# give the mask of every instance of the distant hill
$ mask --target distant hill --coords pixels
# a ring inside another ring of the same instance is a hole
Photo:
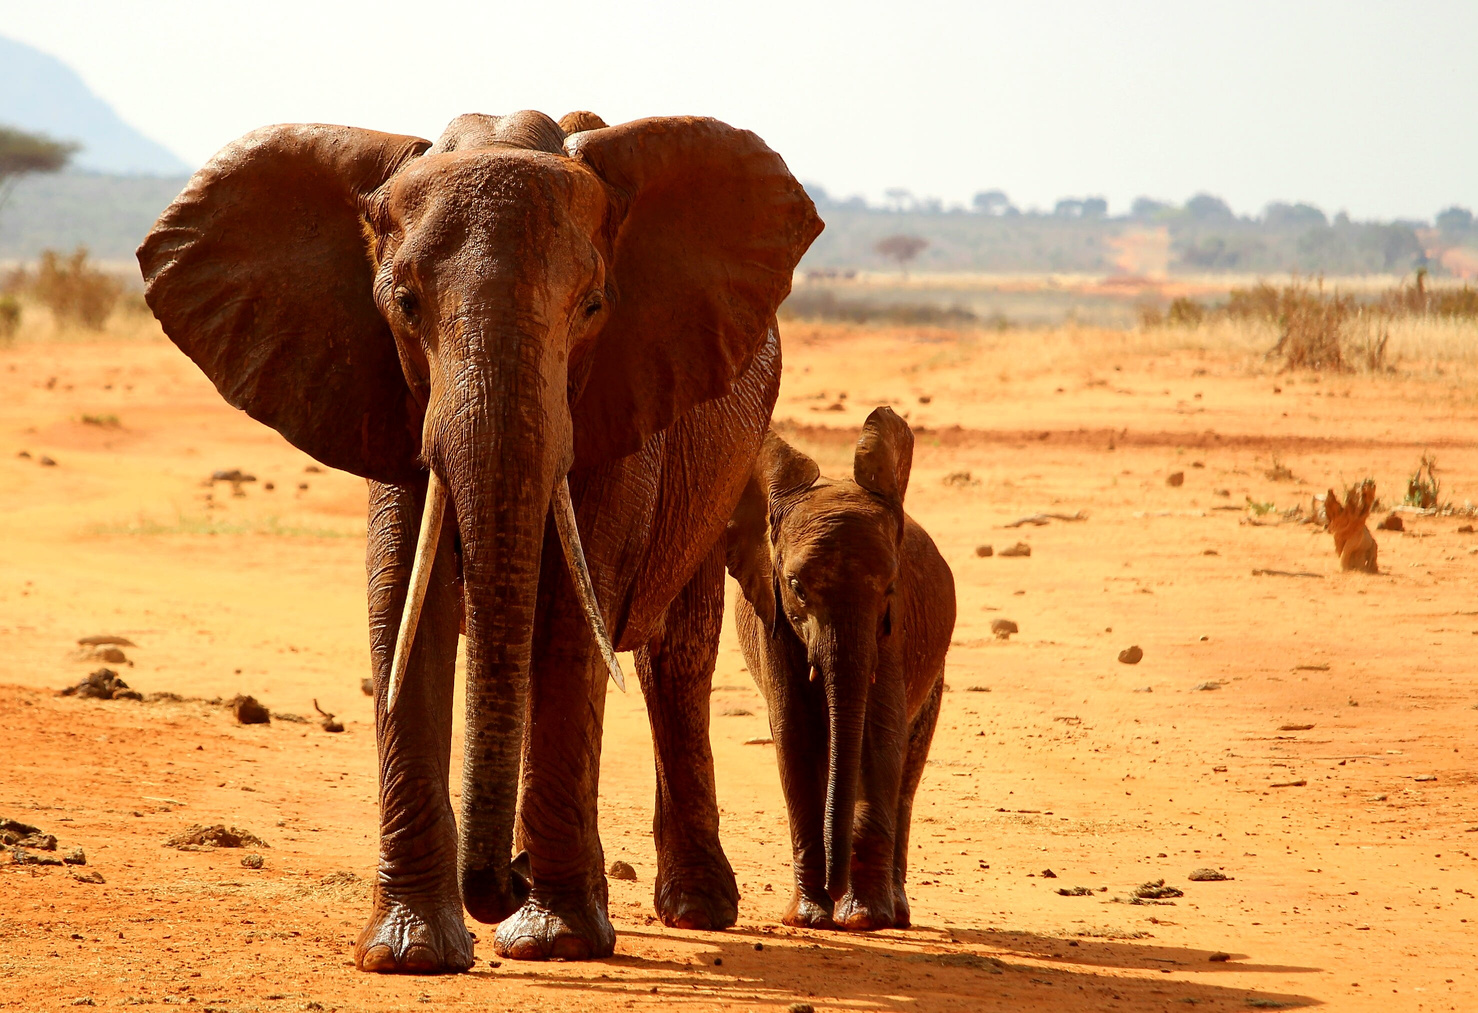
[[[161,212],[185,185],[187,175],[168,177],[135,175],[127,176],[66,172],[55,175],[38,175],[21,179],[0,214],[0,260],[32,260],[45,248],[68,251],[79,245],[88,247],[93,256],[101,260],[126,261],[132,269],[134,251]]]
[[[126,123],[108,104],[93,93],[78,74],[59,59],[11,39],[0,37],[0,124],[44,134],[56,140],[75,141],[82,147],[72,160],[73,168],[101,173],[179,177],[190,173],[190,167],[172,152]]]

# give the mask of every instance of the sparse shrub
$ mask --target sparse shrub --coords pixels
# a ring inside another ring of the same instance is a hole
[[[19,302],[12,294],[0,295],[0,346],[8,345],[13,342],[20,325],[21,313],[21,306]]]
[[[1171,326],[1192,327],[1198,326],[1205,320],[1207,313],[1206,308],[1198,302],[1187,297],[1177,297],[1171,303],[1167,311],[1166,320]]]
[[[88,252],[85,247],[79,247],[66,258],[51,250],[43,251],[34,276],[23,274],[18,286],[52,311],[59,321],[75,323],[99,331],[113,310],[123,292],[122,281],[88,264]]]
[[[1279,290],[1266,282],[1259,281],[1252,289],[1231,289],[1225,309],[1226,314],[1235,319],[1253,319],[1271,321],[1278,321],[1281,302]]]
[[[1354,298],[1336,292],[1326,295],[1321,281],[1316,289],[1296,279],[1279,293],[1278,320],[1281,332],[1278,342],[1268,353],[1268,357],[1282,356],[1287,369],[1300,369],[1345,371],[1350,368],[1345,360],[1341,340],[1343,327],[1358,311]]]
[[[1425,509],[1435,508],[1439,503],[1440,485],[1435,472],[1435,457],[1427,454],[1423,454],[1416,472],[1409,480],[1406,496],[1403,503]]]
[[[1468,319],[1478,318],[1478,290],[1468,285],[1456,289],[1447,287],[1427,289],[1425,269],[1418,269],[1411,284],[1403,283],[1383,294],[1376,308],[1386,316],[1426,315],[1451,318]]]
[[[1136,306],[1141,329],[1149,329],[1159,327],[1164,324],[1164,314],[1159,304],[1151,300],[1144,300]]]

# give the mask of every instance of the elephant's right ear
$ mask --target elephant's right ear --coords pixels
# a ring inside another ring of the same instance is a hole
[[[158,221],[137,252],[146,285],[146,300],[168,336],[202,369],[229,403],[280,432],[287,440],[325,464],[366,477],[390,481],[412,478],[420,440],[420,410],[410,398],[391,331],[375,306],[372,289],[375,271],[364,209],[366,198],[431,143],[415,137],[327,125],[280,125],[257,130],[227,146],[198,171]]]
[[[819,476],[819,468],[811,458],[791,447],[772,431],[768,431],[739,503],[728,525],[726,535],[726,559],[729,572],[740,585],[744,595],[768,629],[774,629],[777,612],[772,540],[789,498],[809,489]]]

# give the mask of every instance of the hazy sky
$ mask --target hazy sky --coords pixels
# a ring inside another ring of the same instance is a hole
[[[652,114],[705,113],[760,132],[800,177],[841,196],[859,192],[877,200],[889,186],[963,202],[978,190],[1000,187],[1020,205],[1049,207],[1061,196],[1105,195],[1116,212],[1140,194],[1179,201],[1201,189],[1223,196],[1239,212],[1257,211],[1269,200],[1306,200],[1360,217],[1428,217],[1453,202],[1478,210],[1478,2],[1468,0],[1298,2],[939,2],[935,0],[752,0],[743,4],[694,0],[608,0],[281,2],[0,0],[0,31],[63,58],[129,121],[195,164],[252,127],[281,120],[340,122],[434,137],[457,112],[590,108],[612,122]]]

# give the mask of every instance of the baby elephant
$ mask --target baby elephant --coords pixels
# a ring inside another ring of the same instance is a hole
[[[1324,503],[1329,529],[1334,538],[1336,551],[1340,558],[1343,571],[1358,570],[1369,573],[1378,573],[1377,558],[1377,543],[1365,524],[1374,504],[1375,484],[1368,479],[1358,487],[1352,487],[1347,491],[1345,503],[1342,507],[1333,489],[1329,490]]]
[[[817,464],[770,431],[727,531],[727,566],[744,591],[736,612],[739,638],[749,668],[766,698],[792,834],[795,895],[782,918],[787,925],[867,930],[911,924],[904,884],[912,803],[926,760],[940,706],[944,663],[955,620],[955,590],[951,571],[926,532],[902,509],[914,448],[911,430],[890,408],[880,407],[869,416],[856,447],[852,480],[821,479]]]

